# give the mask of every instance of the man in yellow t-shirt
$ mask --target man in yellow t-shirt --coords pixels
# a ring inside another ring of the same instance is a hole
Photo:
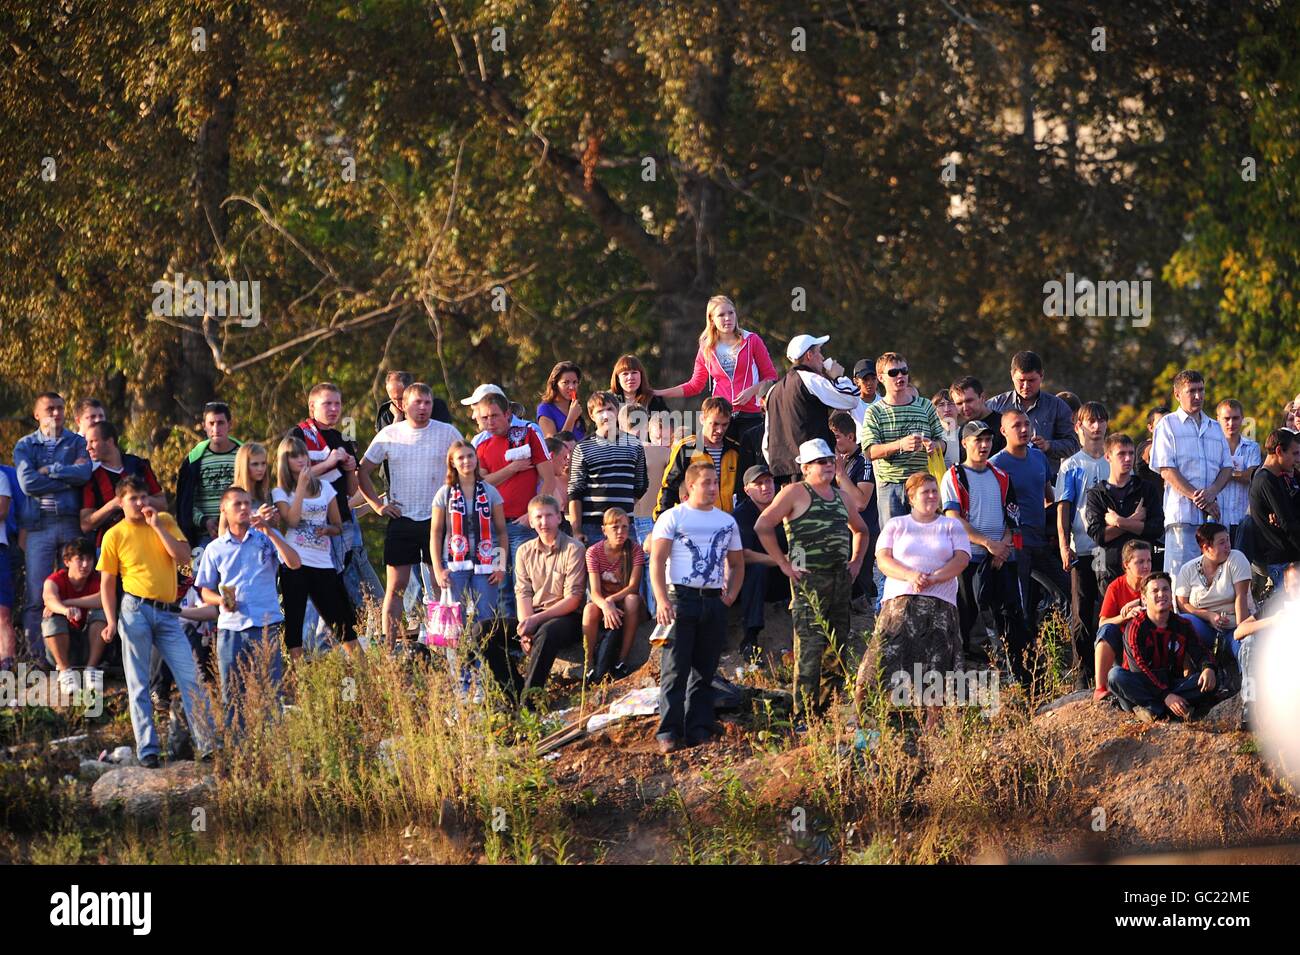
[[[190,561],[190,546],[173,517],[148,505],[149,488],[141,477],[130,475],[119,481],[116,487],[124,518],[104,535],[98,566],[106,624],[102,637],[107,643],[120,631],[130,711],[140,765],[156,769],[160,753],[149,690],[150,659],[156,647],[175,677],[200,761],[211,757],[212,731],[207,702],[199,685],[191,646],[181,627],[177,599],[177,567]],[[117,584],[120,577],[123,591],[119,606]]]

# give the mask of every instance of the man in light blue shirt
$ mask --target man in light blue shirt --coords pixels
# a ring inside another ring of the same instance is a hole
[[[1174,394],[1181,407],[1160,419],[1155,428],[1151,453],[1151,468],[1160,472],[1165,482],[1163,503],[1166,531],[1164,570],[1174,578],[1181,564],[1200,556],[1200,547],[1195,538],[1196,528],[1208,520],[1218,522],[1221,516],[1217,497],[1232,476],[1232,457],[1218,421],[1203,413],[1205,390],[1203,375],[1195,370],[1183,370],[1174,378]]]
[[[235,720],[238,698],[242,695],[246,669],[260,667],[267,642],[270,646],[270,680],[278,692],[282,667],[278,636],[283,619],[275,583],[279,562],[294,570],[302,564],[297,551],[252,508],[251,495],[240,487],[229,487],[222,496],[221,510],[229,529],[205,548],[193,584],[200,589],[204,604],[219,606],[217,655],[227,727]]]

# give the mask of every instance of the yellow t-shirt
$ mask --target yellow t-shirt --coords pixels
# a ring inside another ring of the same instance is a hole
[[[104,537],[97,569],[119,575],[124,591],[138,597],[171,603],[176,601],[178,591],[176,562],[167,551],[153,528],[143,522],[136,524],[123,519],[107,531]],[[182,541],[186,539],[172,515],[161,511],[158,516],[158,524],[176,540]]]

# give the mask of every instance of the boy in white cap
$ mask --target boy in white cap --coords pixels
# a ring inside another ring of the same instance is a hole
[[[850,637],[850,611],[852,584],[864,558],[869,534],[858,510],[847,507],[834,483],[836,455],[822,438],[802,443],[797,459],[804,481],[784,487],[770,506],[759,516],[754,528],[764,548],[792,582],[793,598],[791,606],[794,627],[795,655],[794,693],[796,714],[807,715],[820,705],[822,690],[822,658],[829,647],[839,656],[844,650]],[[783,521],[788,544],[788,556],[780,551],[775,531],[777,523]],[[843,668],[837,666],[831,691],[843,682]]]

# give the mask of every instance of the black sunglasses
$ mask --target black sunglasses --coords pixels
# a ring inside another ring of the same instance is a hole
[[[910,370],[906,367],[900,368],[892,368],[887,371],[887,375],[892,378],[908,375]]]

